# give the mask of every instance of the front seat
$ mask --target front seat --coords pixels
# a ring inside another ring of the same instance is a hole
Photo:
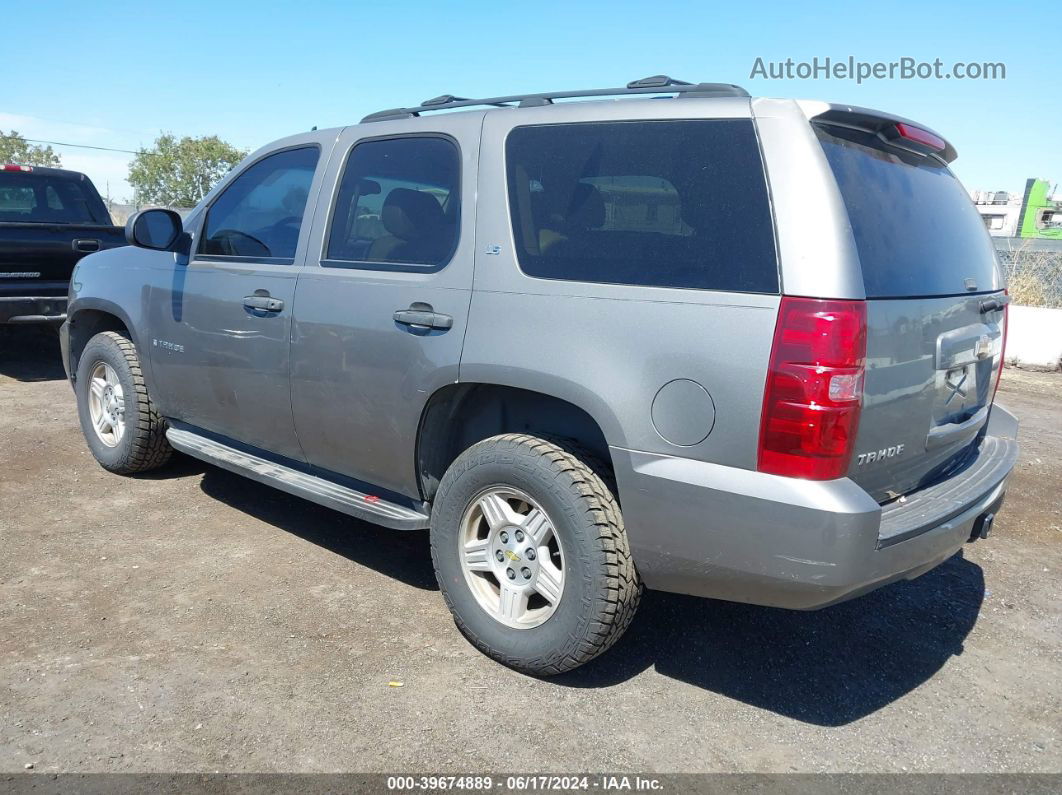
[[[586,256],[589,252],[600,252],[601,239],[592,233],[604,226],[607,219],[606,207],[603,196],[597,187],[587,183],[579,183],[575,188],[559,232],[543,229],[540,234],[540,249],[544,254],[548,249],[553,254],[559,256]]]
[[[579,183],[576,187],[570,202],[566,218],[565,231],[570,235],[578,234],[601,228],[606,223],[606,207],[602,194],[596,186],[586,183]]]
[[[427,192],[404,188],[395,188],[388,195],[384,202],[381,213],[382,223],[388,234],[376,239],[368,249],[368,259],[383,262],[412,262],[430,264],[438,264],[447,253],[444,249],[449,237],[446,233],[444,212],[438,200]]]

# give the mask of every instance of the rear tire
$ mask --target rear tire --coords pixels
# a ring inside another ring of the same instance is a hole
[[[81,354],[78,366],[75,390],[81,427],[90,450],[95,458],[105,469],[120,474],[131,474],[148,471],[163,466],[173,452],[165,436],[165,421],[156,410],[148,393],[136,348],[128,338],[117,332],[105,331],[92,337]]]
[[[605,471],[598,461],[591,467],[587,453],[561,443],[521,434],[506,434],[479,442],[460,455],[443,477],[435,499],[431,523],[431,550],[439,585],[457,626],[481,652],[519,671],[535,675],[553,675],[576,668],[607,650],[623,634],[634,616],[642,590],[614,494],[595,470]]]

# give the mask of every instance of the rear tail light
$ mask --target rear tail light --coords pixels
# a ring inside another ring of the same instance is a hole
[[[759,472],[817,480],[833,479],[845,475],[851,458],[861,407],[866,350],[866,307],[863,301],[827,300],[784,296],[781,301],[765,391],[761,422],[758,462]]]
[[[1007,334],[1009,326],[1009,300],[1005,305],[1004,303],[1002,321],[1003,329],[1000,353],[1000,358],[995,385],[993,391],[993,403],[997,394],[1004,366],[1007,338]],[[1004,294],[1009,296],[1009,292],[1005,288]]]
[[[29,166],[14,164],[4,164],[0,170],[6,171],[27,172],[33,172],[33,167]]]

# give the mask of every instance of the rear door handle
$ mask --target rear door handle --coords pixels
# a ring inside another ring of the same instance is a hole
[[[72,247],[75,251],[89,253],[99,251],[101,247],[101,241],[98,239],[74,239],[72,242]]]
[[[243,297],[243,306],[250,309],[273,313],[280,312],[284,306],[283,300],[271,297],[267,295],[251,295]]]
[[[394,311],[393,318],[396,323],[408,326],[415,330],[425,330],[429,329],[446,330],[453,326],[453,318],[448,315],[434,312],[431,305],[418,302],[413,304],[407,309]]]

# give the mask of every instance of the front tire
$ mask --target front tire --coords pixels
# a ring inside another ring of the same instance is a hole
[[[91,338],[80,355],[75,388],[80,424],[90,450],[95,458],[105,469],[120,474],[131,474],[148,471],[163,466],[169,459],[173,451],[165,436],[165,421],[157,412],[148,393],[136,348],[128,338],[117,332],[105,331]]]
[[[506,434],[478,442],[458,457],[441,481],[431,520],[431,549],[440,589],[459,629],[483,653],[513,668],[533,675],[553,675],[576,668],[607,650],[628,628],[642,594],[615,495],[598,473],[604,469],[580,449],[524,434]]]

